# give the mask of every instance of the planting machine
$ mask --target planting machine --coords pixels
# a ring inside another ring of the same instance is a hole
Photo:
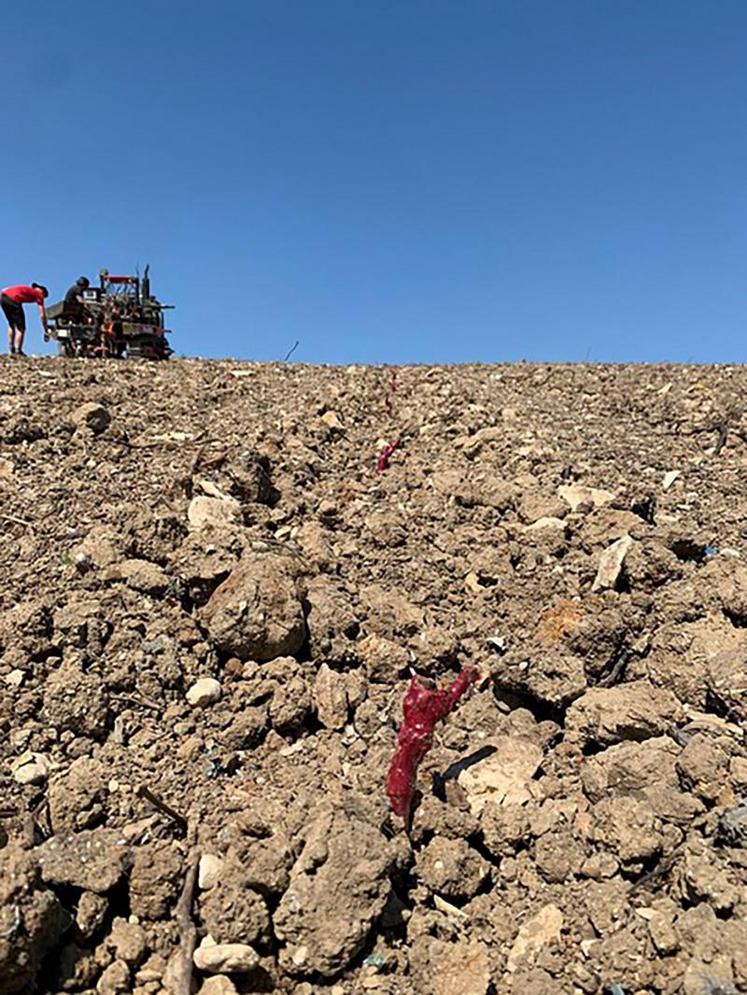
[[[99,287],[90,286],[79,293],[83,303],[67,304],[63,302],[47,307],[47,313],[50,338],[58,342],[60,354],[65,356],[146,358],[157,360],[166,359],[173,353],[166,338],[167,330],[164,326],[164,312],[172,306],[160,303],[151,293],[148,266],[142,276],[113,276],[105,269],[101,269]]]

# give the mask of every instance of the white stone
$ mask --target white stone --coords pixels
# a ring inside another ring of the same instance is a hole
[[[238,504],[236,500],[222,490],[213,482],[206,479],[199,480],[196,485],[205,495],[231,503]]]
[[[613,589],[620,575],[626,555],[635,541],[630,536],[626,534],[606,548],[601,554],[597,574],[592,587],[592,592],[608,589]]]
[[[460,772],[457,780],[465,792],[473,815],[479,815],[487,803],[502,805],[522,804],[539,795],[539,786],[532,780],[542,761],[542,751],[539,746],[527,739],[511,736],[499,736],[494,741],[495,751],[484,759]]]
[[[549,904],[540,909],[538,913],[521,926],[508,957],[507,964],[507,971],[513,973],[522,961],[532,964],[543,947],[553,940],[559,940],[564,920],[561,910],[553,904]]]
[[[342,430],[342,422],[338,413],[332,410],[329,410],[321,415],[321,419],[330,429],[337,430]]]
[[[467,914],[460,908],[453,905],[441,897],[440,895],[434,894],[433,899],[434,907],[439,911],[458,919],[467,919]],[[438,863],[443,863],[439,861]]]
[[[220,528],[227,528],[241,523],[241,508],[239,502],[232,498],[222,498],[203,495],[199,495],[192,498],[188,510],[188,520],[195,529],[204,529],[209,527]]]
[[[13,778],[19,785],[40,784],[46,782],[50,769],[50,764],[47,758],[42,754],[26,751],[12,763]]]
[[[205,890],[213,887],[218,881],[222,872],[224,864],[220,858],[213,854],[203,854],[200,859],[198,870],[198,885],[200,889]]]
[[[308,957],[308,946],[302,945],[295,949],[292,955],[292,961],[296,966],[300,966],[304,964]]]
[[[215,678],[203,678],[196,681],[186,693],[186,698],[190,705],[194,707],[204,707],[213,704],[219,700],[221,696],[221,685]]]
[[[237,989],[229,977],[225,975],[219,974],[208,978],[204,981],[199,991],[199,995],[238,995]]]
[[[247,944],[238,943],[222,944],[208,943],[205,941],[195,950],[193,959],[195,965],[198,969],[212,974],[239,973],[251,971],[259,962],[259,956],[252,947]]]
[[[576,511],[582,505],[591,505],[595,508],[607,506],[613,500],[614,494],[607,490],[574,484],[572,485],[562,485],[558,488],[557,495],[570,506],[572,511]]]
[[[565,529],[566,524],[563,520],[556,517],[546,516],[538,519],[525,527],[524,531],[529,533],[536,532],[547,529],[561,531]]]
[[[681,470],[670,470],[663,475],[662,486],[663,490],[668,490],[672,485],[681,475]]]

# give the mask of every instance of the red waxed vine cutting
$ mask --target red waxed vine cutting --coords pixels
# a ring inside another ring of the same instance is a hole
[[[376,469],[377,474],[383,473],[388,467],[389,463],[389,459],[400,443],[400,439],[396,439],[396,440],[384,446],[380,452],[378,457]]]
[[[379,453],[377,461],[376,470],[377,475],[381,474],[388,468],[390,458],[401,442],[401,438],[396,438],[395,440],[388,443],[383,447]],[[390,418],[394,413],[394,398],[396,391],[396,371],[392,369],[384,403]]]
[[[387,793],[393,812],[406,819],[411,807],[418,767],[432,745],[435,726],[451,712],[470,685],[479,679],[479,673],[473,669],[463,669],[448,689],[435,689],[428,687],[421,677],[413,676],[403,703],[404,721],[398,733],[397,747],[390,766],[387,782]]]

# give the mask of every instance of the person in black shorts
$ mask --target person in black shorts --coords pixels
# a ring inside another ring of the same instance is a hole
[[[22,285],[7,287],[0,292],[0,306],[8,322],[8,341],[10,354],[23,356],[23,343],[26,326],[23,305],[27,303],[37,303],[39,310],[40,318],[44,332],[45,342],[48,337],[48,328],[44,302],[48,294],[47,287],[33,282],[31,286]]]

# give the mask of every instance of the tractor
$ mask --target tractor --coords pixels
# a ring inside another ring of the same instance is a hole
[[[167,359],[173,353],[166,338],[167,330],[164,326],[164,312],[173,306],[160,303],[150,292],[149,266],[146,266],[142,277],[111,275],[108,270],[102,269],[99,274],[99,286],[90,286],[79,293],[83,303],[67,304],[63,301],[47,308],[49,337],[58,343],[60,355],[70,357]]]

